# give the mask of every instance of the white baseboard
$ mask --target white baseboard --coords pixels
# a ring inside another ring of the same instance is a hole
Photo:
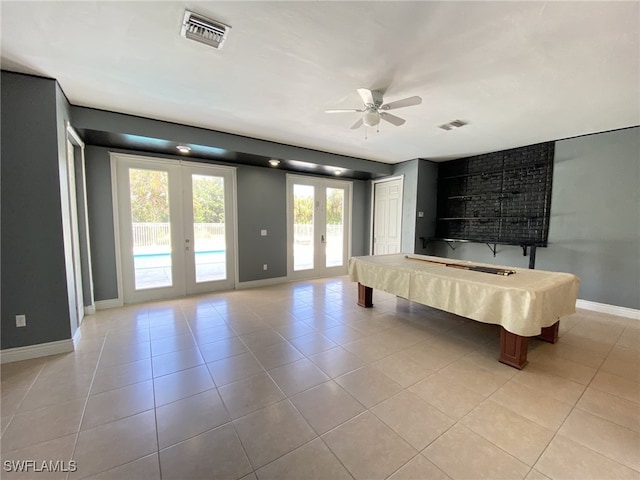
[[[255,288],[275,285],[285,283],[291,281],[286,277],[276,277],[274,278],[251,281],[242,282],[238,282],[235,288],[239,290],[242,289]]]
[[[629,318],[637,320],[640,320],[640,310],[595,302],[578,299],[576,302],[576,307],[588,310]]]
[[[84,307],[84,314],[87,315],[91,315],[95,314],[96,310],[95,304],[92,305]]]
[[[116,298],[114,299],[104,300],[95,302],[95,309],[97,310],[101,310],[113,308],[121,307],[125,304],[123,302],[120,298]]]
[[[0,351],[0,364],[8,363],[36,358],[70,352],[74,351],[74,343],[72,339],[64,340],[15,348],[5,349]]]

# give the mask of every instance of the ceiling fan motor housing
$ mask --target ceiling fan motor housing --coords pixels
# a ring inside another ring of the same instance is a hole
[[[368,108],[366,112],[364,113],[363,118],[363,123],[368,126],[371,127],[378,125],[380,121],[380,115],[376,108]]]

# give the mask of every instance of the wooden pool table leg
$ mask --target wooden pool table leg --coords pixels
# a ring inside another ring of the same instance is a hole
[[[554,344],[558,340],[559,325],[560,321],[558,320],[556,323],[549,327],[542,328],[541,333],[538,338],[546,342]]]
[[[372,293],[373,289],[371,287],[367,287],[359,283],[358,284],[358,300],[357,304],[362,307],[366,308],[370,308],[373,306],[372,299]]]
[[[525,337],[509,332],[502,327],[501,329],[500,342],[500,353],[499,360],[500,362],[518,369],[523,369],[527,362],[528,337]]]

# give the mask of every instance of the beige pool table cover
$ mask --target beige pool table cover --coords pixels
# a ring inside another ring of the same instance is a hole
[[[580,282],[578,277],[572,274],[474,263],[472,264],[513,270],[517,273],[507,276],[460,269],[415,260],[419,259],[468,265],[472,262],[420,255],[393,254],[361,257],[351,257],[349,265],[349,279],[365,286],[390,293],[412,301],[482,322],[501,325],[508,331],[521,336],[535,336],[540,334],[542,328],[551,326],[561,317],[575,313],[575,306]]]

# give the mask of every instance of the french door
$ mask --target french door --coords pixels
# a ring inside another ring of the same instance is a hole
[[[116,164],[116,173],[122,280],[124,303],[132,303],[231,288],[235,286],[234,214],[235,169],[187,162],[180,162],[115,154],[112,158]]]
[[[292,278],[308,278],[347,274],[348,260],[350,253],[351,223],[350,219],[351,207],[351,182],[320,178],[294,175],[287,175],[288,233],[288,275]]]

